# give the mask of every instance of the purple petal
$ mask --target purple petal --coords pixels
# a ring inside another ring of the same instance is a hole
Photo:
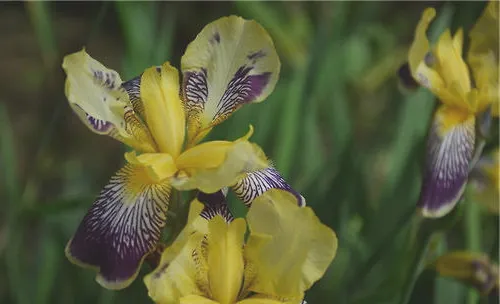
[[[470,162],[473,156],[475,141],[475,130],[474,125],[475,121],[473,115],[462,122],[449,127],[444,133],[441,121],[445,121],[446,111],[441,114],[438,112],[434,119],[428,140],[426,166],[424,178],[418,205],[421,209],[423,215],[427,217],[441,217],[450,212],[460,199],[466,184],[468,176]]]
[[[242,179],[232,187],[237,196],[249,207],[255,198],[261,195],[266,191],[270,189],[278,189],[285,190],[293,194],[297,199],[297,203],[300,207],[305,206],[305,200],[300,193],[291,188],[291,187],[281,176],[275,168],[270,167],[268,168],[250,173],[247,173],[246,177]]]
[[[128,165],[116,173],[104,188],[80,224],[75,234],[68,244],[66,250],[66,254],[71,261],[79,265],[95,267],[99,270],[97,281],[104,287],[111,289],[121,289],[127,287],[135,278],[145,256],[154,250],[161,234],[161,230],[165,223],[170,189],[169,184],[144,184],[145,169]]]
[[[220,215],[227,221],[225,222],[230,222],[234,220],[234,218],[230,210],[226,200],[226,190],[220,190],[214,193],[205,193],[200,191],[197,196],[197,200],[204,204],[204,208],[200,214],[200,216],[208,220],[216,216],[216,215]]]

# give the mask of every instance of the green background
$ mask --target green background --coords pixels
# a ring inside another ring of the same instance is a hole
[[[177,67],[186,46],[206,24],[222,16],[233,14],[256,20],[268,30],[274,41],[282,62],[280,79],[273,94],[264,102],[243,107],[211,134],[210,139],[235,139],[246,133],[250,122],[255,128],[254,141],[259,144],[294,188],[302,193],[323,222],[335,230],[339,239],[338,254],[323,279],[305,294],[308,303],[477,303],[478,293],[455,281],[437,277],[431,270],[418,277],[428,261],[450,249],[471,249],[487,253],[498,261],[498,219],[466,200],[449,217],[436,221],[422,221],[413,216],[421,182],[426,136],[435,101],[430,93],[422,89],[412,92],[401,89],[396,71],[406,60],[415,27],[424,8],[431,6],[438,8],[438,17],[429,32],[433,38],[446,27],[470,29],[484,7],[485,2],[177,2],[4,3],[0,4],[0,206],[0,303],[150,303],[140,277],[126,290],[115,292],[103,289],[94,280],[94,272],[73,266],[64,256],[64,247],[96,195],[123,162],[124,147],[117,141],[91,133],[72,112],[64,96],[64,74],[61,68],[63,55],[85,48],[95,59],[120,72],[122,79],[130,79],[148,67],[169,60]],[[140,276],[151,270],[146,264]]]

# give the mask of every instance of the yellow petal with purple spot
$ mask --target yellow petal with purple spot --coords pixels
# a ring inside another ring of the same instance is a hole
[[[205,135],[209,129],[223,121],[235,111],[245,104],[263,101],[273,90],[278,79],[280,68],[280,62],[271,38],[265,30],[257,22],[248,20],[235,16],[221,18],[207,25],[188,46],[181,60],[182,71],[184,76],[183,83],[183,98],[188,117],[188,142],[192,144],[202,139],[200,134]]]
[[[156,151],[156,146],[146,126],[136,114],[130,102],[127,92],[122,85],[122,81],[118,73],[105,67],[86,53],[85,49],[78,52],[65,56],[62,66],[67,75],[65,93],[72,108],[84,124],[97,134],[108,135],[126,144],[139,151],[152,152]]]

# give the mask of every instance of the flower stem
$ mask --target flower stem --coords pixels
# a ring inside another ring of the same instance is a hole
[[[481,233],[480,212],[478,204],[474,203],[468,198],[465,203],[466,203],[466,212],[464,221],[465,227],[465,232],[466,246],[469,251],[474,252],[481,252]],[[474,304],[478,303],[479,296],[476,290],[470,289],[467,295],[467,304]]]

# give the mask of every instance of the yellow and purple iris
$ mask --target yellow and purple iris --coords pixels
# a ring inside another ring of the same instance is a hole
[[[438,273],[444,277],[448,277],[462,282],[475,288],[483,295],[487,295],[491,293],[498,294],[500,285],[499,276],[499,266],[495,262],[491,261],[486,254],[466,251],[452,251],[441,256],[435,261],[433,265]]]
[[[187,225],[171,246],[163,252],[160,263],[155,270],[144,278],[150,297],[159,304],[282,304],[303,304],[304,292],[322,277],[335,255],[337,247],[337,240],[334,232],[320,222],[310,207],[298,207],[295,197],[289,192],[279,189],[271,189],[265,194],[254,199],[245,220],[241,218],[234,219],[227,207],[223,192],[202,195],[192,202]],[[247,225],[249,233],[246,239]]]
[[[439,100],[441,104],[434,115],[428,141],[425,175],[418,205],[425,217],[440,217],[446,215],[458,202],[465,188],[475,148],[476,134],[476,117],[486,111],[491,111],[492,116],[498,116],[499,112],[498,72],[499,64],[498,37],[499,33],[498,14],[498,1],[491,1],[474,27],[469,33],[470,45],[467,56],[467,65],[462,56],[463,40],[463,32],[460,28],[452,37],[449,29],[442,33],[437,42],[431,47],[426,35],[427,28],[437,13],[431,7],[425,10],[415,32],[415,37],[409,52],[409,65],[412,77],[421,85],[430,90]]]
[[[71,106],[86,126],[96,133],[113,137],[134,149],[125,154],[127,164],[115,174],[101,192],[66,247],[66,254],[72,262],[98,270],[97,281],[106,288],[117,289],[126,287],[134,280],[145,257],[155,249],[166,221],[170,194],[173,188],[179,190],[198,190],[208,194],[230,186],[246,205],[269,189],[277,188],[292,192],[299,206],[305,203],[303,197],[291,189],[258,146],[249,142],[252,130],[245,136],[235,141],[214,141],[199,143],[210,131],[243,105],[262,101],[272,92],[279,77],[280,62],[271,38],[258,23],[230,15],[208,24],[189,45],[181,60],[182,83],[177,69],[166,62],[161,66],[148,68],[138,77],[123,83],[117,72],[108,69],[92,58],[84,50],[64,57],[63,68],[67,74],[66,95]]]

